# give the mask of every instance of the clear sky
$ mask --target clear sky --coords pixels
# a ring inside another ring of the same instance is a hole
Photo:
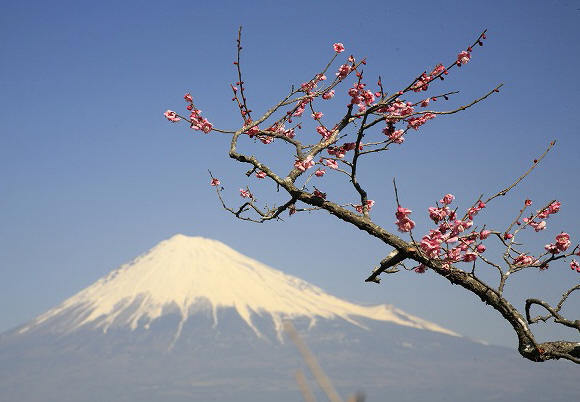
[[[132,1],[34,1],[2,2],[0,17],[0,296],[0,332],[26,322],[173,234],[200,235],[220,240],[248,256],[309,281],[338,296],[363,303],[390,303],[461,333],[498,344],[515,345],[515,336],[498,315],[466,292],[430,274],[405,273],[386,278],[380,286],[362,282],[371,269],[390,251],[377,241],[325,214],[307,214],[260,226],[235,220],[220,207],[208,183],[208,168],[222,180],[235,201],[237,189],[246,184],[245,170],[227,159],[227,137],[213,133],[207,136],[167,122],[161,114],[168,108],[184,112],[182,95],[190,90],[203,114],[219,128],[236,129],[240,123],[228,84],[236,80],[233,64],[237,26],[244,25],[243,64],[251,109],[263,112],[291,87],[307,80],[332,56],[331,43],[343,42],[349,53],[369,60],[364,72],[372,84],[380,73],[387,90],[396,90],[425,69],[451,61],[486,27],[489,39],[475,52],[471,62],[440,84],[440,90],[462,90],[450,105],[465,103],[503,82],[502,92],[462,114],[434,120],[400,146],[369,163],[363,177],[376,204],[372,217],[394,232],[394,203],[391,182],[396,175],[402,204],[413,210],[417,237],[430,228],[425,210],[445,193],[454,193],[463,209],[482,193],[494,193],[521,174],[553,138],[559,143],[541,166],[510,197],[491,204],[478,223],[494,223],[503,228],[528,197],[539,205],[555,198],[563,202],[562,211],[550,221],[548,230],[530,238],[536,252],[562,230],[569,232],[576,243],[580,238],[579,133],[580,1],[524,1],[363,2],[341,1],[172,2]],[[525,295],[553,300],[580,278],[564,263],[554,265],[546,272],[529,272],[514,278],[508,293],[519,308]],[[266,200],[273,189],[254,180],[251,184],[260,199]],[[351,193],[328,184],[327,191],[347,200]],[[571,308],[579,309],[578,296]],[[556,337],[573,335],[558,331]]]

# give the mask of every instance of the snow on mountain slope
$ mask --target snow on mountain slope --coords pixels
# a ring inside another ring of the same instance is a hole
[[[311,325],[315,325],[317,318],[341,318],[357,325],[356,316],[458,336],[454,332],[430,322],[408,314],[390,305],[362,306],[339,299],[300,279],[283,273],[237,252],[219,241],[196,237],[176,235],[162,242],[143,255],[117,269],[56,307],[39,316],[18,332],[25,333],[41,325],[50,325],[51,321],[60,322],[58,332],[71,332],[85,325],[91,325],[106,331],[113,325],[128,326],[133,330],[142,324],[146,329],[155,320],[169,311],[176,311],[182,316],[175,335],[175,341],[179,336],[183,325],[195,309],[210,308],[213,316],[214,326],[218,325],[218,308],[234,308],[246,323],[253,329],[257,336],[262,336],[252,322],[252,314],[270,315],[279,337],[282,329],[282,321],[287,318],[306,317],[310,318]]]

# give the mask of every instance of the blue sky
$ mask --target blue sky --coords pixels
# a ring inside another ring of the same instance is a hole
[[[540,203],[556,199],[563,201],[562,212],[553,218],[547,231],[529,239],[537,251],[563,229],[580,240],[578,130],[580,1],[573,1],[403,2],[298,1],[288,2],[148,2],[22,1],[2,3],[0,18],[0,122],[0,332],[16,326],[64,300],[103,275],[177,232],[215,238],[258,260],[319,285],[337,296],[364,303],[390,303],[464,334],[498,344],[515,345],[515,336],[497,314],[467,293],[432,275],[401,274],[375,286],[362,282],[371,268],[390,251],[377,241],[326,214],[307,214],[276,223],[256,225],[238,221],[221,209],[209,184],[208,168],[222,180],[235,201],[237,189],[246,184],[245,171],[227,158],[227,138],[214,133],[206,136],[181,125],[170,125],[161,114],[168,108],[184,112],[182,95],[189,90],[205,116],[219,128],[234,129],[240,124],[228,85],[236,80],[233,64],[237,26],[244,25],[243,66],[251,109],[263,112],[291,87],[310,78],[332,55],[331,43],[342,42],[350,53],[369,60],[364,72],[371,84],[380,73],[387,90],[396,90],[425,69],[450,61],[486,27],[489,39],[475,52],[471,62],[440,85],[442,90],[462,90],[450,105],[465,103],[503,82],[501,93],[459,115],[433,120],[399,147],[368,163],[362,177],[377,203],[372,216],[385,227],[395,231],[391,179],[396,176],[402,204],[413,210],[418,234],[429,230],[425,209],[447,192],[454,193],[463,209],[482,193],[494,193],[520,174],[553,138],[559,142],[543,164],[510,196],[491,205],[479,221],[503,225],[515,215],[525,197]],[[526,295],[552,300],[579,280],[563,262],[544,272],[524,273],[512,283],[508,293],[518,307]],[[327,191],[343,199],[351,194],[330,177]],[[266,183],[252,181],[252,188],[264,200],[273,191]],[[557,330],[555,337],[570,336]]]

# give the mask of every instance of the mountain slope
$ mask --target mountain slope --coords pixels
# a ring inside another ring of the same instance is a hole
[[[356,316],[453,335],[457,334],[436,324],[408,314],[389,305],[367,306],[357,305],[340,299],[326,293],[321,289],[295,277],[283,273],[237,252],[219,241],[176,234],[128,264],[124,265],[49,311],[41,315],[18,331],[23,334],[36,328],[49,325],[56,332],[68,333],[87,325],[99,328],[106,332],[113,326],[128,326],[133,330],[142,325],[146,328],[165,313],[177,312],[181,318],[176,329],[175,340],[180,336],[183,325],[192,313],[202,307],[211,309],[214,325],[218,325],[217,311],[221,308],[234,308],[244,321],[259,337],[263,334],[253,325],[252,314],[269,314],[275,326],[277,335],[281,339],[282,319],[308,316],[313,326],[318,318],[342,318],[357,325]]]

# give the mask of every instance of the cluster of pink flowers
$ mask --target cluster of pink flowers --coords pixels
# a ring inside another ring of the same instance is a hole
[[[364,89],[366,85],[359,82],[349,89],[348,93],[351,98],[350,104],[357,105],[360,112],[365,111],[367,106],[370,106],[375,100],[375,96],[373,92],[369,90]]]
[[[332,131],[328,130],[326,127],[322,126],[317,126],[316,129],[317,132],[322,136],[324,140],[328,140],[332,135]]]
[[[252,127],[245,131],[245,134],[248,134],[249,137],[252,138],[260,132],[260,130],[258,126],[256,125]],[[244,125],[250,125],[252,122],[249,118]]]
[[[553,201],[548,207],[543,210],[538,212],[538,215],[537,215],[539,219],[544,219],[549,217],[549,215],[559,212],[561,205],[562,204],[558,201]]]
[[[575,270],[580,273],[580,265],[574,258],[570,263],[570,268],[573,270]]]
[[[566,251],[571,245],[570,238],[569,234],[563,232],[559,234],[555,237],[556,242],[545,245],[545,249],[550,253],[555,254]]]
[[[537,232],[538,232],[546,228],[547,224],[546,220],[537,221],[534,219],[547,219],[550,215],[558,212],[562,204],[558,201],[554,201],[547,207],[541,211],[537,211],[536,216],[532,215],[528,218],[523,218],[522,221],[526,224],[533,228]],[[530,206],[532,203],[532,201],[528,199],[524,202],[525,206]]]
[[[467,51],[461,51],[458,55],[456,64],[459,66],[463,65],[469,62],[471,57],[471,47],[470,49],[469,47]]]
[[[338,164],[335,160],[331,159],[322,159],[321,161],[327,166],[332,169],[336,169],[335,170],[339,168]]]
[[[441,73],[448,74],[447,70],[445,68],[442,64],[438,64],[434,68],[429,75],[424,73],[419,77],[415,83],[412,88],[414,92],[427,91],[429,84],[435,77]]]
[[[514,265],[519,266],[526,266],[536,264],[540,261],[534,257],[525,254],[521,254],[515,258],[513,262]]]
[[[420,243],[421,250],[430,258],[439,258],[442,252],[442,248],[444,244],[448,244],[459,243],[454,247],[446,250],[443,259],[443,266],[449,268],[452,263],[463,261],[464,262],[472,262],[476,260],[478,255],[486,251],[485,245],[481,244],[475,244],[478,240],[485,240],[491,233],[491,231],[485,230],[462,235],[466,230],[473,226],[473,214],[469,215],[466,220],[458,220],[456,216],[456,212],[450,209],[448,205],[452,203],[455,198],[453,194],[446,194],[438,202],[444,205],[440,207],[429,207],[429,216],[439,227],[435,230],[430,230],[428,234],[423,237]],[[486,206],[482,203],[474,207],[480,209]],[[416,272],[422,273],[423,270],[417,267]]]
[[[375,202],[374,200],[368,200],[366,201],[367,211],[370,211],[373,206],[374,206]],[[360,213],[363,213],[363,206],[361,205],[354,205],[355,210]]]
[[[429,216],[436,224],[443,220],[447,217],[450,216],[450,219],[455,219],[455,212],[451,211],[449,207],[445,206],[441,207],[430,207],[428,208]]]
[[[201,110],[195,108],[193,104],[193,99],[191,94],[187,93],[183,96],[187,104],[186,108],[191,112],[190,116],[191,124],[191,128],[202,131],[205,133],[209,133],[213,129],[213,125],[206,119],[201,117]],[[170,121],[175,122],[181,120],[176,114],[176,113],[168,109],[164,114],[166,118]]]
[[[350,65],[346,64],[344,64],[340,66],[336,75],[339,80],[342,80],[348,76],[352,69]]]
[[[294,164],[294,167],[300,171],[303,172],[315,165],[315,162],[313,161],[313,157],[310,155],[303,160],[296,160]]]
[[[408,216],[412,211],[399,205],[395,214],[396,218],[397,219],[395,223],[397,226],[399,231],[404,232],[409,232],[415,227],[415,223]]]
[[[405,102],[398,99],[387,107],[381,108],[377,112],[382,113],[388,114],[387,119],[387,123],[392,122],[390,123],[395,123],[399,120],[397,117],[412,115],[414,113],[414,109],[411,102]]]
[[[201,118],[201,111],[197,109],[193,109],[190,115],[191,124],[191,128],[196,130],[200,130],[207,134],[213,129],[213,125],[205,118]]]
[[[441,245],[443,242],[443,235],[440,231],[436,230],[430,230],[428,235],[424,235],[420,243],[420,246],[423,252],[430,258],[437,258],[440,253]]]
[[[415,117],[411,117],[407,119],[408,127],[416,130],[422,125],[426,123],[427,121],[436,117],[436,115],[432,113],[426,113],[422,115]]]
[[[404,130],[400,129],[398,130],[394,130],[394,128],[387,126],[383,131],[389,138],[392,142],[397,144],[401,144],[404,142],[405,138],[403,137],[404,133]]]
[[[324,169],[320,168],[316,170],[314,174],[318,177],[322,177],[327,172]]]

